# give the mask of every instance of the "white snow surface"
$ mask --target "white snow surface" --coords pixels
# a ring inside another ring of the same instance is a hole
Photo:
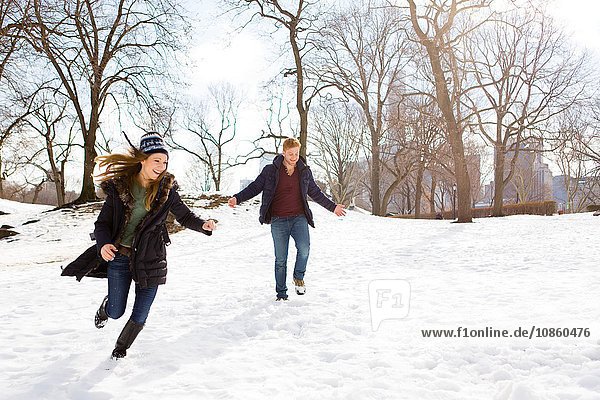
[[[211,238],[188,229],[170,236],[168,284],[160,287],[145,327],[123,360],[110,361],[110,353],[133,305],[133,286],[126,315],[98,331],[92,319],[107,289],[106,279],[60,277],[61,268],[92,244],[89,238],[97,212],[49,211],[52,207],[25,205],[0,199],[0,210],[11,213],[0,217],[0,225],[10,224],[21,234],[0,241],[0,399],[358,399],[484,399],[503,400],[600,399],[600,279],[598,235],[600,218],[589,213],[548,217],[530,216],[478,219],[473,224],[454,224],[447,221],[408,220],[380,218],[351,211],[342,219],[312,203],[317,229],[311,229],[311,252],[306,277],[307,295],[294,294],[291,274],[295,252],[291,241],[288,268],[289,302],[275,302],[272,241],[269,226],[258,224],[258,201],[250,201],[233,210],[225,206],[215,210],[193,208],[200,216],[217,218],[220,226]],[[404,279],[411,284],[410,313],[405,319],[383,321],[378,330],[372,330],[368,289],[370,281]],[[514,329],[532,327],[589,328],[589,337],[505,338],[423,338],[422,329]],[[35,218],[40,222],[20,225]]]

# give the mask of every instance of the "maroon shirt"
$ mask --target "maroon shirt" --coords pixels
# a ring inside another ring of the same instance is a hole
[[[290,177],[287,173],[285,167],[282,163],[279,173],[279,180],[275,192],[274,198],[271,207],[271,216],[284,217],[295,216],[304,214],[303,202],[301,196],[299,176],[298,167],[294,168],[294,171]]]

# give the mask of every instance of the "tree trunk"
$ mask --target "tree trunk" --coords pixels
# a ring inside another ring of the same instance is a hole
[[[59,206],[66,204],[66,200],[65,179],[65,167],[67,162],[67,158],[66,158],[61,161],[61,168],[59,174],[60,184],[57,189],[57,193],[58,193],[60,199],[62,199],[62,204],[59,204]]]
[[[61,206],[65,204],[66,202],[65,197],[64,184],[64,180],[62,174],[58,174],[54,176],[55,188],[57,196],[57,206]]]
[[[457,185],[457,200],[458,204],[457,211],[458,217],[457,222],[461,223],[472,222],[471,207],[471,189],[464,151],[464,146],[462,138],[462,132],[459,127],[454,115],[446,81],[444,77],[443,70],[440,60],[440,54],[439,50],[432,42],[428,41],[425,46],[427,50],[435,80],[436,96],[437,102],[446,122],[449,142],[454,161],[456,185]]]
[[[53,144],[50,138],[50,133],[48,130],[45,135],[46,141],[46,146],[47,154],[51,170],[52,181],[53,181],[55,185],[55,189],[57,197],[57,206],[61,206],[65,204],[64,187],[64,177],[59,170],[54,157],[54,153]]]
[[[390,202],[391,198],[395,191],[395,190],[402,181],[403,177],[397,176],[395,180],[391,184],[386,191],[383,196],[383,198],[380,204],[380,213],[379,215],[383,216],[387,214],[387,208]]]
[[[380,156],[379,145],[373,142],[371,155],[372,157],[371,178],[372,210],[373,215],[381,216],[380,183]]]
[[[441,191],[440,202],[440,210],[442,214],[443,215],[445,211],[445,190],[443,190]]]
[[[411,203],[411,199],[410,186],[408,180],[406,183],[406,200],[407,208],[406,206],[407,213],[411,213],[410,212],[412,208]]]
[[[409,5],[412,25],[421,43],[426,49],[432,72],[434,77],[436,96],[436,101],[446,123],[448,138],[451,147],[455,168],[455,176],[457,187],[458,209],[458,218],[457,222],[463,223],[468,222],[472,222],[471,201],[471,192],[470,181],[466,164],[462,134],[462,130],[459,126],[455,117],[449,91],[448,84],[444,75],[444,69],[441,62],[442,58],[440,46],[449,45],[441,38],[443,34],[436,31],[436,40],[440,41],[440,44],[427,37],[426,33],[420,29],[416,11],[416,5],[413,0],[409,0]],[[451,28],[451,24],[441,27],[441,31]],[[453,12],[456,13],[456,3],[452,2]],[[454,18],[455,14],[451,17]]]
[[[2,158],[0,154],[0,198],[4,198],[4,186],[3,188],[4,178],[2,168]]]
[[[300,155],[306,159],[307,155],[307,143],[308,121],[308,110],[303,107],[299,107],[298,110],[300,118],[300,134],[299,141],[302,143],[300,151]]]
[[[82,187],[80,195],[74,202],[76,204],[80,204],[97,200],[94,183],[93,175],[95,164],[95,159],[97,155],[95,148],[96,138],[96,132],[97,124],[92,128],[90,125],[90,129],[87,134],[84,134],[84,154],[83,177]]]
[[[436,180],[434,175],[432,174],[431,188],[430,193],[430,213],[435,214],[436,210],[435,209],[435,198],[436,184]]]
[[[505,167],[505,155],[503,147],[497,148],[495,152],[494,159],[494,191],[492,212],[492,216],[497,217],[503,216],[502,208],[503,208],[504,175]]]
[[[371,191],[372,213],[373,215],[382,216],[381,188],[380,181],[380,157],[379,134],[369,112],[368,103],[362,105],[367,120],[367,124],[370,132],[371,138]]]
[[[420,218],[421,210],[422,185],[422,183],[424,168],[423,161],[419,161],[419,167],[417,173],[415,191],[415,218]]]
[[[220,185],[222,178],[222,171],[223,173],[222,166],[223,148],[220,144],[217,148],[218,154],[217,176],[217,177],[215,181],[215,190],[218,191],[220,190]]]
[[[296,69],[296,107],[299,115],[300,123],[300,135],[299,140],[301,144],[300,154],[305,160],[307,153],[307,142],[308,120],[308,110],[304,102],[304,80],[302,60],[299,47],[296,38],[296,31],[297,25],[295,24],[289,27],[290,43],[292,48]]]
[[[85,129],[84,121],[82,111],[80,114],[80,124],[82,128],[84,139],[84,166],[82,188],[80,196],[73,203],[80,204],[97,200],[94,183],[93,175],[95,164],[95,159],[97,155],[95,148],[96,140],[96,134],[99,124],[100,113],[99,111],[100,101],[99,97],[100,89],[99,85],[101,81],[101,74],[96,70],[95,82],[90,87],[91,106],[89,128]]]
[[[457,222],[461,223],[472,222],[471,195],[471,187],[464,152],[462,137],[459,133],[455,133],[456,136],[451,143],[455,164],[455,175],[457,187]]]
[[[36,204],[39,194],[43,188],[43,184],[45,183],[45,180],[42,180],[35,188],[34,193],[33,200],[32,198],[31,204]]]

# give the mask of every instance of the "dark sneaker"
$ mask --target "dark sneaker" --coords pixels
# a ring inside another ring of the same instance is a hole
[[[95,324],[96,328],[100,329],[104,327],[106,324],[108,319],[108,315],[107,315],[105,310],[107,302],[108,302],[108,296],[106,296],[103,300],[99,308],[96,313],[95,318]]]
[[[276,301],[288,301],[288,298],[286,297],[278,297],[277,296]]]
[[[304,295],[306,292],[305,283],[304,285],[304,280],[302,280],[294,278],[294,282],[296,293],[299,295]]]

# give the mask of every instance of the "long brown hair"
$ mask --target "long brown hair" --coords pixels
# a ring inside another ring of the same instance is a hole
[[[131,190],[137,175],[141,170],[142,166],[141,162],[147,159],[151,155],[141,152],[138,149],[131,147],[128,154],[115,153],[96,157],[95,161],[101,169],[106,167],[104,171],[99,173],[94,177],[101,183],[112,179],[123,178]],[[145,204],[145,209],[149,211],[152,203],[156,198],[161,180],[167,172],[166,168],[155,180],[151,182],[146,191]]]

